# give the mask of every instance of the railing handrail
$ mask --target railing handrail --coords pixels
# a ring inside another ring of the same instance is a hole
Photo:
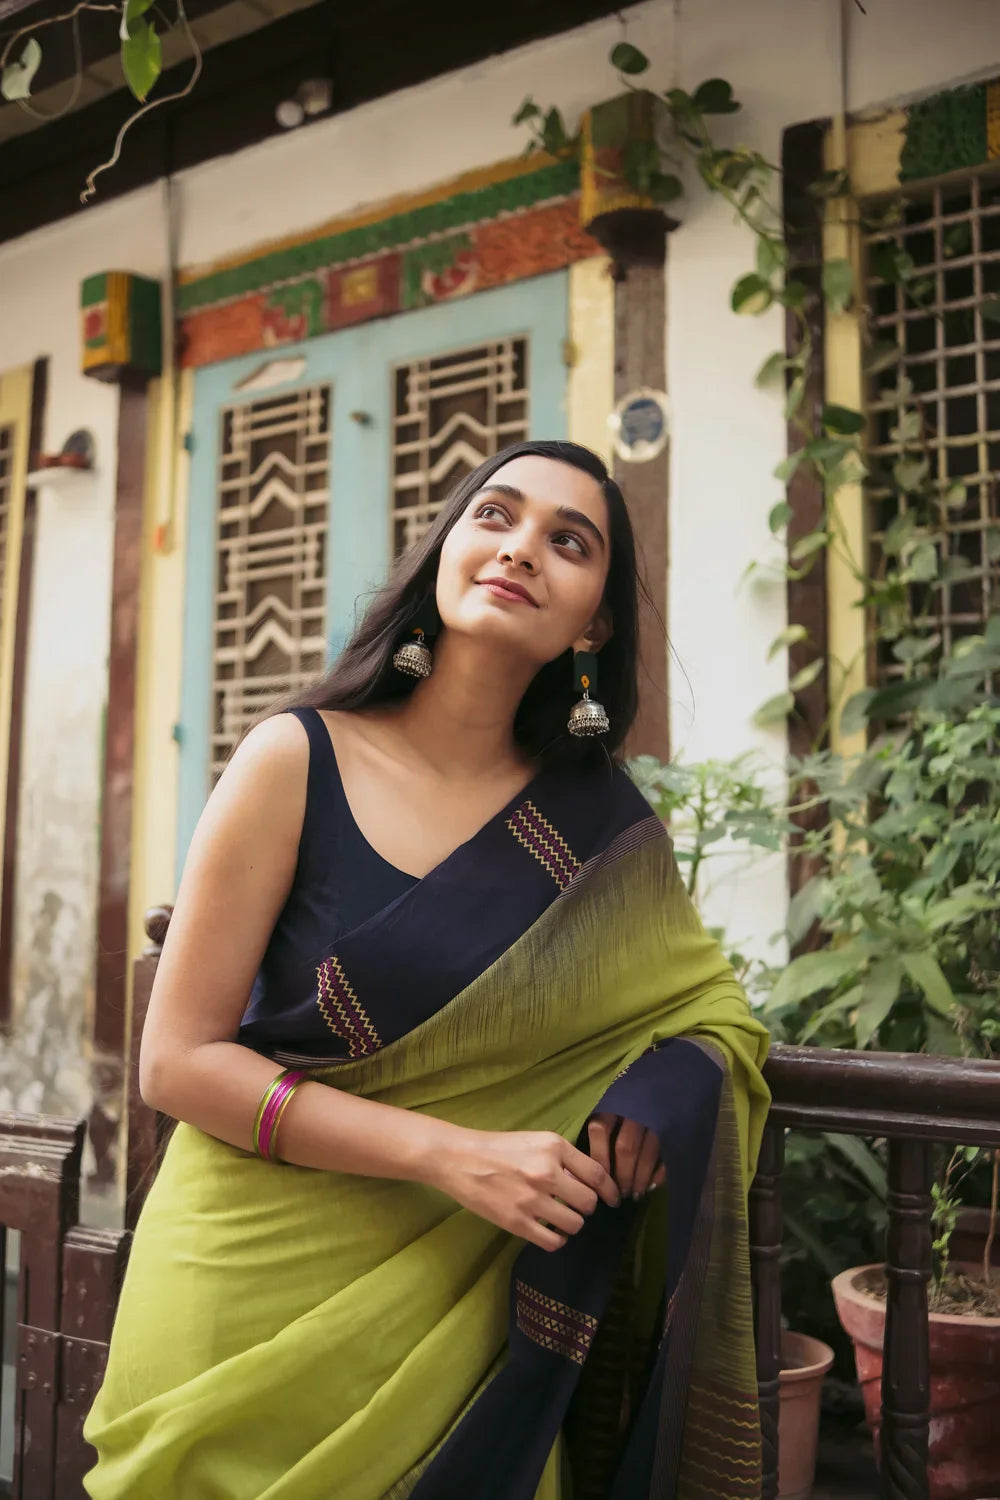
[[[777,1044],[773,1046],[764,1071],[773,1096],[771,1121],[787,1127],[833,1130],[853,1134],[1000,1146],[1000,1061],[903,1053],[862,1052]]]

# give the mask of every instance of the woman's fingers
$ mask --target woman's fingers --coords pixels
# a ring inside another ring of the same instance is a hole
[[[650,1182],[650,1189],[658,1188],[662,1186],[666,1181],[667,1174],[665,1165],[661,1163],[654,1172]]]
[[[563,1156],[563,1165],[566,1171],[580,1182],[591,1188],[610,1206],[616,1206],[620,1201],[619,1191],[610,1172],[610,1163],[606,1166],[599,1160],[583,1152],[566,1141]]]
[[[660,1160],[660,1151],[659,1142],[653,1132],[647,1130],[641,1143],[636,1163],[632,1189],[634,1198],[642,1197],[648,1190]]]
[[[613,1175],[623,1197],[631,1196],[633,1192],[637,1166],[643,1141],[646,1134],[645,1127],[633,1120],[623,1119],[619,1127],[614,1146],[614,1168]]]
[[[600,1164],[610,1176],[612,1170],[611,1147],[611,1139],[614,1128],[617,1123],[617,1117],[611,1114],[594,1114],[588,1124],[588,1135],[591,1157]]]

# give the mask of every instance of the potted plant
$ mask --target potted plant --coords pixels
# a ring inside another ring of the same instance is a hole
[[[730,85],[723,79],[708,79],[691,95],[677,88],[662,94],[635,86],[630,80],[646,72],[650,62],[639,49],[624,41],[613,47],[609,58],[625,90],[585,111],[575,133],[570,133],[558,108],[538,106],[529,96],[521,105],[512,123],[529,127],[532,137],[528,151],[540,149],[559,159],[578,162],[581,176],[580,222],[620,265],[663,262],[665,235],[679,224],[673,212],[684,191],[678,147],[684,142],[700,145],[699,129],[702,115],[734,113],[739,107]]]
[[[839,1046],[993,1057],[1000,1032],[1000,936],[996,921],[996,893],[1000,886],[1000,705],[977,675],[1000,664],[1000,619],[923,684],[911,683],[912,717],[849,762],[824,752],[798,764],[795,771],[809,792],[799,807],[827,806],[828,821],[801,834],[801,851],[823,867],[793,901],[793,937],[815,924],[828,945],[796,958],[778,979],[764,1009],[779,1038]],[[992,1268],[998,1233],[999,1154],[963,1148],[944,1160],[934,1189],[935,1263],[930,1302],[931,1410],[931,1500],[976,1500],[994,1491],[1000,1470],[1000,1279]],[[868,1263],[843,1271],[832,1281],[837,1313],[854,1346],[868,1422],[878,1443],[886,1280],[881,1265]],[[960,1208],[986,1167],[988,1205],[978,1264],[956,1258],[952,1249]]]

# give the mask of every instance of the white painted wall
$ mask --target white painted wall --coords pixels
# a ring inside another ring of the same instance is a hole
[[[12,366],[46,353],[51,359],[45,446],[59,446],[70,429],[85,423],[96,432],[99,471],[85,491],[41,495],[26,717],[17,962],[20,998],[33,995],[36,1020],[22,1033],[26,1067],[47,1082],[21,1089],[18,1104],[82,1108],[83,1074],[75,1064],[80,1017],[88,1001],[93,948],[101,723],[105,694],[117,393],[79,375],[78,285],[85,274],[114,267],[163,276],[166,238],[161,191],[147,189],[0,248],[0,366]],[[750,748],[780,766],[784,736],[751,728],[752,711],[783,684],[783,662],[765,663],[767,645],[785,622],[783,592],[737,587],[748,561],[767,556],[766,516],[780,493],[771,471],[784,450],[784,425],[777,400],[752,389],[753,373],[782,337],[779,317],[739,320],[728,311],[728,288],[752,263],[747,233],[695,186],[684,204],[684,225],[671,240],[668,273],[668,378],[674,414],[671,491],[670,633],[680,661],[673,674],[674,746],[686,758],[727,757]],[[245,250],[387,196],[420,188],[518,151],[522,137],[508,123],[525,94],[560,104],[569,118],[618,87],[605,56],[621,30],[613,19],[486,62],[186,173],[176,184],[181,262],[188,266]],[[847,0],[652,0],[628,11],[629,38],[655,58],[653,85],[694,84],[712,74],[731,79],[745,110],[724,128],[776,158],[785,125],[836,111],[841,101],[840,24],[846,26],[846,96],[854,109],[1000,71],[1000,12],[991,0],[867,0],[867,16]],[[706,916],[760,947],[781,918],[784,874],[778,861],[729,880],[705,900]],[[41,942],[50,927],[54,946],[43,960]]]

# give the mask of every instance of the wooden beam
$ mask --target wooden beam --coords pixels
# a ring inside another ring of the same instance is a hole
[[[469,7],[464,0],[374,0],[366,6],[344,6],[336,0],[322,2],[207,52],[199,85],[190,96],[153,111],[129,133],[119,164],[99,179],[99,202],[281,133],[273,110],[308,77],[327,76],[333,82],[333,113],[340,113],[525,43],[569,30],[615,12],[608,0],[509,0],[501,7]],[[16,149],[0,153],[0,243],[82,210],[78,197],[89,171],[104,159],[134,102],[124,90],[16,138]],[[164,94],[183,87],[192,72],[189,60],[167,71],[156,88]]]

